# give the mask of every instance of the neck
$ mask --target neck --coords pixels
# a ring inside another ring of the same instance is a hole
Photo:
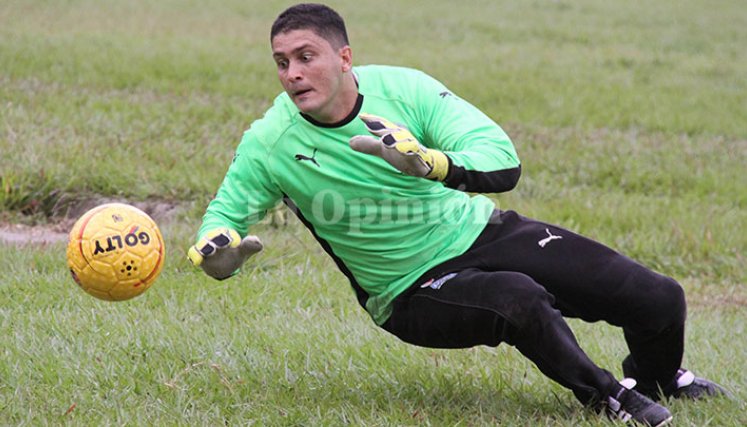
[[[335,123],[341,121],[347,117],[353,110],[355,108],[358,96],[358,85],[354,75],[351,71],[343,75],[343,81],[341,86],[337,104],[328,114],[323,114],[318,117],[314,115],[309,115],[317,121],[323,123]]]

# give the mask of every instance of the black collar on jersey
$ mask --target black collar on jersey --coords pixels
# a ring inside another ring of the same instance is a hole
[[[301,116],[313,125],[324,128],[334,128],[341,127],[349,123],[358,116],[362,107],[363,99],[363,95],[359,93],[357,98],[356,103],[353,109],[346,117],[339,121],[334,123],[323,123],[318,121],[314,119],[310,116],[300,111]]]

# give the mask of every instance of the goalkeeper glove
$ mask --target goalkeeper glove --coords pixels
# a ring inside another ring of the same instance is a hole
[[[380,117],[366,114],[360,114],[360,118],[365,124],[369,131],[380,138],[367,135],[358,135],[350,139],[349,143],[352,149],[356,151],[381,157],[397,169],[408,175],[442,181],[446,178],[449,170],[449,160],[443,152],[425,147],[417,140],[409,130]]]
[[[228,228],[219,228],[210,231],[188,250],[188,257],[192,264],[200,267],[210,276],[218,280],[222,280],[234,275],[245,261],[254,254],[262,250],[263,246],[260,240],[255,236],[248,236],[242,239],[236,231]]]

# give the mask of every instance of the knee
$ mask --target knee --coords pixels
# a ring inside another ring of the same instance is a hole
[[[684,290],[678,282],[669,277],[658,275],[649,288],[651,290],[650,295],[646,298],[649,300],[648,309],[648,319],[651,326],[658,330],[662,330],[674,326],[684,324],[686,316],[686,304]]]
[[[503,341],[512,346],[518,346],[542,335],[543,331],[550,328],[557,322],[562,321],[562,316],[558,310],[554,308],[555,297],[531,278],[520,273],[514,273],[510,286],[504,288],[500,300],[496,301],[495,310],[501,320],[497,323],[495,335],[499,338],[499,342]]]
[[[515,273],[510,289],[505,290],[504,298],[509,298],[513,301],[510,304],[500,303],[501,309],[508,312],[503,313],[506,319],[520,329],[525,327],[529,324],[535,323],[539,319],[544,319],[552,316],[550,313],[556,314],[560,316],[553,306],[555,301],[554,296],[548,292],[545,288],[537,283],[530,277],[520,273]]]

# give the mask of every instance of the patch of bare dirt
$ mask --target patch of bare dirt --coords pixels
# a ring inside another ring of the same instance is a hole
[[[128,203],[142,210],[152,217],[159,225],[172,220],[183,208],[177,203],[154,200],[139,202],[130,202],[122,199],[108,198],[101,197],[67,205],[64,212],[57,212],[51,223],[40,225],[28,225],[0,222],[0,242],[18,245],[44,245],[67,241],[69,231],[79,217],[92,208],[105,203]]]
[[[0,242],[22,245],[27,244],[49,244],[59,242],[66,241],[68,237],[67,233],[60,230],[56,225],[30,226],[18,224],[0,224]]]

